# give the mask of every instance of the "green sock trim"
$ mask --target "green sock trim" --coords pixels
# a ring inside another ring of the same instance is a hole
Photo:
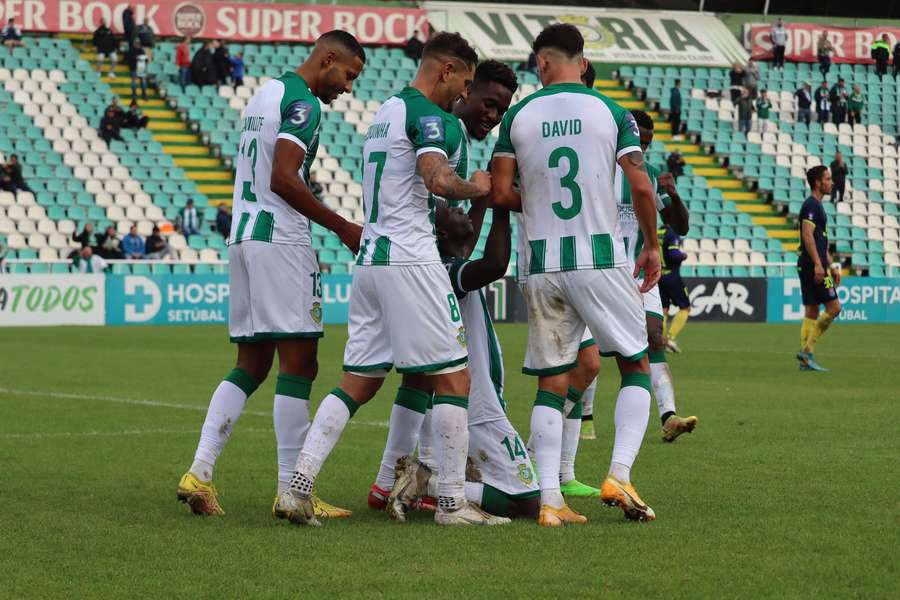
[[[565,406],[565,398],[554,393],[544,390],[538,390],[534,404],[536,406],[546,406],[557,410],[562,413]]]
[[[448,404],[460,407],[468,410],[468,398],[465,396],[443,395],[439,395],[435,394],[433,398],[433,406],[436,406],[440,404]]]
[[[398,389],[394,404],[422,414],[426,412],[432,394],[407,386],[401,386]]]
[[[656,351],[652,350],[649,353],[649,363],[666,363],[666,352],[663,350]]]
[[[228,381],[241,389],[248,397],[258,388],[259,384],[248,372],[240,368],[234,368],[224,379],[224,381]]]
[[[583,391],[580,392],[575,388],[569,385],[567,393],[567,400],[569,400],[576,403],[580,403],[583,396]]]
[[[358,410],[359,406],[348,394],[338,387],[339,388],[334,388],[331,392],[331,394],[337,397],[344,403],[348,410],[351,418],[352,418]]]
[[[287,374],[279,374],[277,378],[275,392],[276,394],[305,400],[309,400],[313,381],[305,377]]]
[[[631,386],[637,387],[641,387],[650,392],[651,388],[651,380],[649,374],[645,373],[632,373],[628,374],[623,374],[621,377],[620,389]]]
[[[580,420],[582,416],[582,404],[580,401],[576,401],[572,409],[566,417],[568,419],[576,419]]]

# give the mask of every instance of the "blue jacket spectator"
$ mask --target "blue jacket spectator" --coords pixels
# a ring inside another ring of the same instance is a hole
[[[122,241],[122,248],[126,259],[143,259],[145,256],[145,246],[144,241],[137,233],[136,227],[132,226],[128,235],[125,236]]]
[[[244,68],[243,53],[241,52],[236,54],[236,56],[228,58],[232,67],[231,77],[235,88],[244,84],[243,80],[244,76]]]

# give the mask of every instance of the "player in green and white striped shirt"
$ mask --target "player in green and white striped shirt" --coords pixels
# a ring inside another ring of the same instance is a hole
[[[646,173],[634,118],[613,101],[584,86],[580,78],[585,69],[582,35],[575,26],[557,23],[544,29],[533,44],[544,88],[515,105],[504,117],[492,159],[493,199],[498,206],[523,212],[527,273],[523,290],[529,309],[529,333],[524,372],[539,376],[538,391],[532,416],[532,441],[543,495],[539,524],[550,527],[587,521],[566,506],[558,485],[563,417],[570,370],[574,368],[584,328],[589,328],[602,354],[617,356],[622,380],[616,411],[616,433],[611,468],[600,492],[604,501],[621,505],[629,519],[655,519],[653,511],[640,499],[630,482],[630,469],[638,453],[647,424],[650,395],[646,329],[640,292],[649,290],[659,279],[660,265],[652,187]],[[620,164],[631,186],[635,212],[646,242],[632,274],[626,267],[625,246],[618,227],[617,203],[613,189],[616,163]],[[641,268],[644,272],[644,285],[639,289],[633,278]],[[513,187],[518,173],[521,193]]]

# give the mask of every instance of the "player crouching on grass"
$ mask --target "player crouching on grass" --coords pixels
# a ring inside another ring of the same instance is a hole
[[[796,355],[802,371],[828,371],[815,360],[813,353],[817,342],[840,313],[841,307],[836,288],[840,285],[841,273],[839,264],[833,263],[828,247],[827,218],[821,199],[832,192],[832,177],[827,167],[820,165],[807,170],[807,180],[811,189],[811,194],[801,207],[800,218],[801,248],[797,266],[800,278],[802,298],[805,314],[801,329],[801,350]],[[825,304],[825,312],[820,314],[819,304]]]
[[[309,401],[311,385],[317,374],[317,343],[323,334],[321,278],[315,252],[311,249],[310,220],[336,233],[347,247],[357,252],[362,229],[337,215],[312,195],[306,184],[319,143],[320,100],[328,104],[342,93],[348,93],[364,66],[365,53],[353,35],[337,30],[323,34],[302,66],[262,85],[250,101],[244,114],[233,198],[234,219],[229,239],[229,334],[238,347],[237,365],[216,388],[209,406],[192,466],[179,481],[177,499],[188,504],[195,515],[224,515],[212,482],[213,469],[249,397],[269,374],[276,350],[279,357],[279,372],[275,389],[273,416],[277,445],[279,494],[288,488],[293,467],[309,430]],[[315,497],[312,508],[319,517],[349,517],[351,512],[328,505]]]
[[[470,383],[468,422],[469,438],[468,455],[470,463],[464,488],[468,502],[493,515],[537,519],[540,509],[540,491],[525,446],[507,417],[502,393],[504,380],[502,355],[482,288],[503,276],[509,263],[511,239],[509,211],[495,207],[491,226],[482,259],[469,260],[479,230],[461,208],[450,208],[442,202],[437,207],[435,224],[439,251],[447,268],[466,331],[469,355]],[[435,497],[436,483],[430,469],[417,459],[405,455],[397,462],[395,483],[387,505],[388,514],[395,520],[405,521],[407,512],[424,497]],[[430,438],[433,434],[426,424],[421,433],[420,456],[427,461],[422,450],[432,446]]]

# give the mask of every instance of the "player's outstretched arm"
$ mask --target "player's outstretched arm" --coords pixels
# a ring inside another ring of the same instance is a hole
[[[665,172],[659,175],[657,182],[660,187],[668,194],[671,200],[671,204],[662,209],[661,213],[664,222],[672,227],[675,232],[681,236],[687,235],[689,231],[689,213],[686,206],[677,191],[674,178],[671,173]]]
[[[483,224],[488,204],[489,195],[478,198],[473,198],[470,209],[467,214],[472,224],[472,233],[465,244],[466,258],[473,252],[477,244]]]
[[[428,191],[437,196],[450,200],[461,200],[482,197],[490,192],[490,175],[483,171],[475,171],[469,181],[459,177],[450,167],[446,156],[439,152],[427,152],[420,155],[417,160],[417,169],[423,180]]]
[[[499,207],[512,211],[521,212],[521,195],[514,187],[514,180],[517,169],[517,164],[515,158],[504,156],[495,156],[491,161],[492,191],[492,201],[495,207]]]
[[[467,263],[460,276],[460,282],[464,290],[469,291],[479,289],[500,278],[505,274],[511,257],[511,228],[508,210],[500,208],[494,208],[492,225],[487,238],[483,258]]]
[[[631,188],[634,211],[644,238],[643,248],[635,263],[634,277],[638,277],[639,273],[643,270],[643,283],[641,287],[641,292],[646,294],[658,282],[661,270],[660,259],[660,251],[656,225],[656,207],[653,189],[645,169],[643,155],[640,151],[634,151],[622,156],[618,161]]]
[[[814,231],[815,225],[812,221],[804,219],[801,224],[801,242],[805,249],[808,256],[813,260],[814,266],[814,278],[817,283],[821,283],[824,279],[825,275],[825,270],[822,264],[815,244],[814,235]]]
[[[336,233],[344,244],[354,253],[358,252],[362,230],[360,226],[341,217],[315,198],[298,175],[305,157],[305,152],[302,147],[291,141],[284,139],[277,139],[275,148],[270,185],[271,191],[278,195],[293,208],[311,220]]]

